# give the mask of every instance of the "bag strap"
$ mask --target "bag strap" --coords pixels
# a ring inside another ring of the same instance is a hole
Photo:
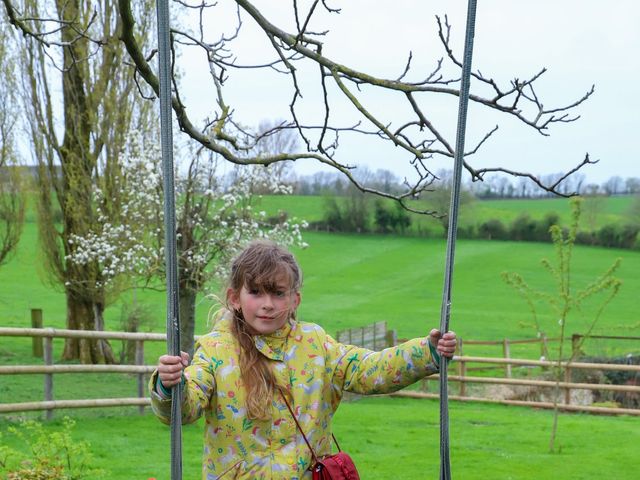
[[[283,391],[279,389],[281,395],[295,423],[309,449],[311,453],[314,464],[319,462],[319,460],[306,436],[299,423]]]

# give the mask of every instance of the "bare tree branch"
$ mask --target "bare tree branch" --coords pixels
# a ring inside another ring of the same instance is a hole
[[[437,179],[427,165],[434,156],[454,158],[453,142],[443,132],[447,130],[422,111],[422,95],[459,96],[460,91],[452,86],[459,82],[459,78],[444,76],[443,63],[445,59],[457,69],[462,67],[450,45],[451,27],[446,16],[444,22],[437,17],[438,35],[447,56],[438,60],[432,72],[418,82],[407,81],[412,68],[411,52],[402,72],[395,80],[376,77],[341,64],[323,54],[323,43],[318,39],[328,32],[315,33],[308,30],[321,4],[328,13],[339,13],[321,0],[314,0],[304,13],[297,0],[291,2],[296,31],[290,33],[273,24],[248,0],[236,0],[236,25],[228,35],[220,34],[215,41],[207,40],[209,28],[205,28],[205,10],[216,8],[216,3],[188,3],[182,0],[175,3],[198,13],[199,23],[194,34],[180,27],[173,30],[175,46],[202,49],[208,63],[216,98],[216,109],[201,128],[195,126],[180,98],[180,85],[174,78],[174,95],[172,103],[180,129],[205,148],[220,155],[228,161],[240,165],[256,164],[267,165],[284,161],[313,160],[332,167],[345,175],[358,189],[396,200],[409,209],[407,199],[416,198]],[[292,85],[289,106],[291,118],[273,129],[296,129],[306,151],[249,155],[258,140],[246,132],[233,107],[225,101],[225,86],[231,72],[242,69],[272,70],[287,76]],[[490,96],[483,96],[475,92],[469,96],[472,102],[511,117],[545,135],[552,124],[572,122],[580,118],[572,111],[591,96],[593,88],[579,99],[565,106],[549,108],[544,106],[535,89],[535,83],[545,73],[544,68],[526,80],[516,78],[503,87],[498,81],[477,71],[472,75],[478,86],[488,86],[492,92]],[[407,161],[412,165],[416,173],[416,179],[405,181],[406,190],[398,195],[369,188],[354,176],[353,157],[347,162],[340,159],[339,140],[341,135],[370,135],[399,148],[391,162]],[[237,39],[243,22],[248,16],[266,36],[273,50],[273,58],[251,64],[239,62],[233,53],[232,42]],[[121,38],[139,74],[157,95],[158,80],[136,40],[135,33],[136,25],[131,9],[131,0],[118,0],[123,25]],[[318,112],[323,116],[315,122],[306,122],[301,114],[305,84],[298,68],[306,64],[316,65],[320,74],[318,87],[321,94]],[[399,121],[373,112],[364,97],[365,91],[399,93],[400,99],[406,101],[412,115]],[[360,119],[351,127],[335,126],[334,106],[337,101],[349,103]],[[513,175],[529,178],[546,191],[557,193],[558,182],[547,184],[531,173],[513,171]],[[484,173],[491,171],[510,172],[505,169],[476,169],[465,162],[465,167],[474,180],[481,180]],[[465,155],[475,155],[497,130],[497,126],[485,134]],[[569,174],[573,173],[592,162],[581,162]]]
[[[546,184],[537,176],[530,173],[522,172],[499,167],[474,169],[465,164],[466,169],[470,172],[474,181],[481,180],[486,173],[495,172],[501,172],[512,176],[528,178],[540,188],[545,191],[566,198],[578,195],[579,192],[575,191],[567,193],[562,192],[558,187],[572,175],[585,166],[596,164],[600,160],[591,160],[586,153],[584,160],[569,171],[561,175],[557,180],[550,184]]]

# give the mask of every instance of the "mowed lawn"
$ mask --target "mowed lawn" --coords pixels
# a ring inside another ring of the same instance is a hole
[[[639,419],[630,417],[612,417],[565,414],[560,417],[558,441],[562,451],[553,454],[548,452],[548,441],[552,417],[550,411],[539,411],[518,407],[455,403],[450,405],[452,477],[463,480],[527,480],[556,479],[565,480],[613,478],[617,480],[636,480],[640,462],[637,451],[640,440]],[[335,418],[334,431],[343,449],[352,455],[363,480],[413,480],[438,479],[439,464],[439,430],[437,401],[376,397],[342,403]],[[72,438],[89,442],[98,467],[107,471],[106,479],[115,480],[168,480],[170,476],[169,428],[149,414],[79,418]],[[200,479],[203,421],[183,427],[183,479]],[[47,425],[48,432],[60,429],[60,420]],[[18,447],[11,435],[2,438],[10,447]],[[9,423],[0,418],[0,431],[4,432]]]

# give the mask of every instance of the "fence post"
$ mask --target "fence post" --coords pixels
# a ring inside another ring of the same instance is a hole
[[[43,328],[43,322],[42,309],[31,309],[31,324],[32,328]],[[43,358],[43,342],[42,337],[32,337],[32,352],[34,357]]]
[[[135,364],[139,366],[144,365],[144,340],[136,340],[135,359]],[[145,391],[145,375],[141,372],[137,377],[137,383],[138,397],[143,399]],[[140,404],[139,408],[139,412],[141,415],[144,414],[144,406]]]
[[[582,337],[582,335],[578,334],[573,334],[572,337],[572,354],[571,358],[573,359],[575,358],[580,354],[579,349],[580,341]]]
[[[53,337],[44,337],[44,362],[46,366],[53,365],[53,350],[52,346],[53,342]],[[44,389],[45,401],[53,401],[53,374],[49,373],[44,375]],[[53,417],[53,409],[46,409],[46,420],[51,420]]]
[[[510,348],[509,341],[506,337],[503,341],[503,350],[504,358],[506,359],[510,359]],[[505,374],[507,378],[511,378],[512,377],[512,373],[511,364],[506,363],[508,364],[505,364]]]
[[[397,334],[395,329],[391,330],[387,330],[386,335],[386,347],[392,347],[396,345],[397,343]]]
[[[543,357],[547,360],[549,359],[548,356],[548,340],[546,334],[542,334],[541,339],[541,357]]]
[[[571,368],[567,365],[565,369],[564,378],[565,383],[570,383],[571,381]],[[571,402],[571,390],[569,387],[565,387],[565,404],[569,405]]]
[[[461,378],[459,386],[459,395],[463,397],[466,396],[466,380],[463,378],[466,377],[466,363],[463,361],[459,361],[458,366],[459,375]],[[459,356],[463,356],[463,343],[462,338],[459,338],[457,348]]]

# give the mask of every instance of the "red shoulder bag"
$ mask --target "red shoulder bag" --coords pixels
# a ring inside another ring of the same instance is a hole
[[[300,425],[296,417],[283,392],[281,392],[282,397],[309,449],[311,453],[313,464],[310,468],[313,480],[361,480],[354,463],[350,456],[341,450],[334,435],[333,437],[339,452],[335,454],[322,457],[317,456]]]

